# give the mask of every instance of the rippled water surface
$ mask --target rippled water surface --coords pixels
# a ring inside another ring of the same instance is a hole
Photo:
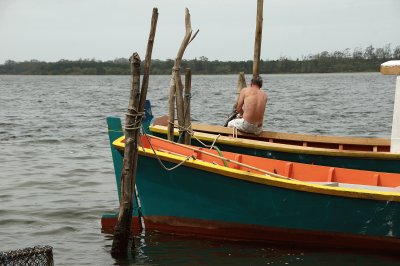
[[[371,255],[294,249],[257,244],[248,244],[169,236],[149,232],[136,238],[136,258],[125,261],[116,261],[110,257],[111,237],[100,233],[100,216],[117,208],[117,195],[105,121],[106,116],[122,116],[127,106],[130,85],[128,76],[0,76],[0,252],[38,245],[52,245],[56,265],[111,265],[115,264],[176,265],[232,264],[245,265],[318,265],[374,265],[378,264],[399,265],[395,259]],[[277,131],[333,135],[367,136],[386,137],[390,136],[395,85],[395,78],[374,73],[355,74],[264,75],[264,86],[270,97],[265,118],[265,129]],[[192,76],[192,120],[222,125],[232,108],[235,97],[236,75],[222,76]],[[167,113],[169,76],[151,76],[148,98],[152,101],[154,116]]]

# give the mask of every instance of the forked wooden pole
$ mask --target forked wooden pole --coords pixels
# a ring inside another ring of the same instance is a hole
[[[192,32],[190,16],[189,10],[186,7],[185,12],[185,35],[177,54],[172,71],[170,83],[169,104],[169,111],[168,136],[168,140],[173,140],[173,134],[175,114],[174,109],[174,101],[176,98],[177,113],[178,125],[183,126],[184,124],[183,87],[180,74],[180,66],[183,55],[188,45],[197,35],[198,31],[192,36]],[[180,134],[179,139],[183,142],[183,131],[179,130]]]
[[[255,77],[259,76],[259,69],[261,50],[262,34],[263,14],[263,0],[258,0],[257,3],[257,14],[256,23],[255,40],[254,49],[253,70],[253,77]]]

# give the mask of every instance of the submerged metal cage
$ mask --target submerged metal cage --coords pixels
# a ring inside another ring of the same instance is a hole
[[[54,266],[52,247],[50,246],[34,246],[36,247],[16,250],[13,251],[3,252],[0,251],[0,266]]]

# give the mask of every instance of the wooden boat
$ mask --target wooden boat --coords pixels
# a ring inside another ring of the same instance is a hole
[[[381,73],[385,75],[397,75],[396,92],[394,108],[391,140],[380,138],[361,138],[295,134],[264,131],[258,136],[233,131],[233,129],[220,126],[215,126],[203,124],[192,124],[192,128],[193,136],[191,145],[199,146],[204,144],[217,146],[223,150],[269,158],[312,164],[346,168],[385,172],[400,173],[400,92],[400,60],[384,62],[381,67]],[[149,129],[154,135],[167,139],[167,129],[168,117],[162,117],[155,120]],[[177,129],[174,134],[178,135]]]
[[[390,140],[381,138],[361,138],[295,134],[265,131],[258,136],[238,132],[236,136],[234,130],[226,127],[192,123],[193,136],[191,144],[196,146],[209,145],[213,144],[222,150],[275,159],[312,164],[345,168],[396,173],[400,173],[400,153],[390,153]],[[161,117],[154,120],[149,127],[149,131],[157,137],[167,138],[167,117]],[[178,137],[178,130],[175,128],[175,137]]]
[[[400,252],[400,174],[374,172],[289,162],[229,152],[223,152],[178,144],[158,138],[142,136],[139,154],[136,183],[138,194],[136,212],[142,215],[146,230],[156,230],[170,233],[236,240],[283,242],[303,246],[344,247],[390,252]],[[119,119],[109,118],[109,134],[119,192],[124,140]],[[111,232],[116,222],[116,214],[103,216],[102,227],[105,232]],[[169,168],[182,164],[171,171],[165,170],[160,163]],[[136,215],[134,220],[137,225],[139,220]]]

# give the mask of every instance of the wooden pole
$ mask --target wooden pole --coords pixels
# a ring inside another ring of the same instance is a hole
[[[237,84],[237,88],[236,95],[237,93],[236,103],[236,105],[239,98],[240,93],[243,88],[247,87],[246,83],[245,76],[244,72],[240,72],[238,76]]]
[[[170,83],[169,106],[169,112],[168,135],[168,140],[173,140],[174,118],[174,104],[173,102],[176,95],[177,117],[179,126],[184,126],[183,103],[183,87],[180,74],[180,64],[184,53],[186,48],[191,41],[196,37],[198,31],[192,36],[192,32],[190,16],[189,10],[186,7],[185,12],[185,26],[186,30],[185,35],[177,54],[172,72]],[[183,142],[183,131],[179,130],[180,134],[179,139]]]
[[[254,49],[253,70],[253,77],[255,77],[259,76],[259,70],[260,58],[261,50],[262,34],[263,14],[263,0],[258,0],[257,3],[257,16],[256,21],[255,42]]]
[[[154,42],[158,18],[158,10],[157,8],[153,8],[150,33],[149,35],[146,53],[144,65],[144,72],[142,85],[140,98],[139,111],[143,113],[146,100],[148,87],[149,80],[150,70],[151,59]]]
[[[181,79],[180,68],[180,59],[176,59],[175,61],[177,66],[174,71],[175,79],[175,83],[176,103],[177,117],[179,128],[179,136],[178,141],[183,144],[184,138],[184,131],[181,127],[185,126],[184,125],[184,113],[183,92],[183,87]]]
[[[237,85],[236,95],[237,94],[235,105],[234,103],[232,111],[230,114],[224,125],[226,128],[230,121],[236,118],[237,113],[236,109],[240,94],[241,90],[247,86],[246,83],[244,72],[240,72],[238,76]]]
[[[174,131],[175,111],[175,80],[174,75],[171,75],[170,83],[169,100],[169,114],[168,125],[167,136],[168,140],[173,141],[174,139]]]
[[[186,68],[185,79],[185,87],[184,108],[184,127],[187,129],[191,129],[191,113],[190,109],[191,93],[191,81],[192,73],[190,68]],[[184,133],[184,143],[190,145],[191,143],[191,136],[186,130]]]
[[[128,251],[128,246],[131,228],[133,203],[133,196],[135,189],[136,174],[138,154],[137,150],[139,134],[142,120],[147,93],[150,69],[151,58],[158,17],[158,10],[154,7],[152,15],[151,26],[144,65],[144,76],[141,91],[139,91],[140,85],[140,58],[138,54],[134,53],[131,58],[132,74],[132,81],[131,92],[128,111],[126,118],[125,131],[125,144],[123,164],[123,170],[121,184],[121,197],[120,208],[117,225],[114,232],[114,238],[111,253],[113,257],[127,257]],[[134,242],[131,246],[134,247]]]
[[[122,173],[121,182],[121,195],[118,221],[114,231],[114,237],[112,245],[111,254],[114,257],[126,257],[128,253],[128,249],[131,227],[133,203],[133,193],[136,163],[136,161],[131,160],[137,157],[137,142],[136,133],[139,129],[135,129],[137,126],[137,108],[139,104],[139,100],[140,94],[139,90],[140,86],[140,56],[135,52],[130,59],[131,65],[132,80],[128,111],[126,115],[125,130],[125,144]]]

